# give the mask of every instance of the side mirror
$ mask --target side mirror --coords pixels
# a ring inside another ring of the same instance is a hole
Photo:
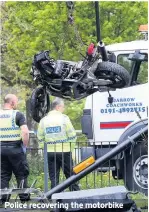
[[[108,59],[111,63],[112,62],[116,63],[116,57],[114,53],[113,52],[109,52],[108,50]]]
[[[132,61],[148,61],[148,59],[147,54],[144,54],[140,53],[140,50],[136,50],[135,53],[129,54],[129,55],[128,59]]]

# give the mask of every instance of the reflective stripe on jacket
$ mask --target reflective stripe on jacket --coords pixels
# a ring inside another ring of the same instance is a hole
[[[0,141],[7,141],[5,142],[10,141],[17,141],[21,140],[21,131],[19,126],[17,126],[15,122],[16,118],[16,113],[19,111],[15,110],[0,110]]]
[[[38,127],[38,131],[37,136],[40,142],[39,146],[42,148],[43,148],[44,142],[47,142],[48,146],[47,145],[48,152],[69,152],[73,150],[75,145],[76,137],[76,133],[74,129],[68,116],[65,115],[58,111],[54,110],[50,112],[49,111],[48,115],[41,120]]]

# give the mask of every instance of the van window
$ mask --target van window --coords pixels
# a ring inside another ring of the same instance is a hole
[[[130,72],[131,70],[132,65],[132,61],[130,60],[128,60],[129,54],[121,54],[119,55],[118,55],[117,59],[117,63],[124,67],[126,70]]]
[[[142,63],[141,61],[141,64],[139,72],[137,78],[136,83],[139,84],[147,83],[148,81],[148,63],[147,61],[143,61]],[[117,59],[117,63],[123,66],[127,71],[131,72],[132,65],[133,61],[129,60],[128,61],[129,54],[122,54],[118,55]]]
[[[139,84],[143,84],[148,82],[148,62],[147,61],[143,61],[141,64],[139,73],[138,74],[137,81]]]

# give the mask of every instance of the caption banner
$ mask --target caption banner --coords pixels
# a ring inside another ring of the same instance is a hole
[[[122,203],[114,202],[108,202],[104,203],[100,202],[92,203],[79,203],[71,201],[70,203],[58,203],[60,202],[52,203],[31,203],[27,204],[27,203],[22,204],[24,203],[14,202],[16,203],[5,202],[5,208],[26,209],[30,208],[35,209],[63,209],[67,210],[71,208],[72,209],[82,209],[87,208],[85,209],[96,208],[106,208],[121,209],[123,208],[123,204]]]

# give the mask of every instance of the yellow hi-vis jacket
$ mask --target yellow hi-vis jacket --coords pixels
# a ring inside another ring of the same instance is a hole
[[[37,136],[40,142],[39,144],[40,148],[43,148],[44,144],[44,142],[47,142],[47,151],[50,152],[69,152],[73,150],[75,146],[76,137],[76,133],[73,127],[69,118],[65,115],[58,111],[54,110],[50,112],[49,112],[47,116],[42,119],[41,120],[39,124],[38,129]]]
[[[15,110],[0,110],[0,142],[14,141],[18,141],[21,140],[21,131],[19,127],[20,126],[17,126],[15,122],[16,118],[16,113],[19,111]]]

